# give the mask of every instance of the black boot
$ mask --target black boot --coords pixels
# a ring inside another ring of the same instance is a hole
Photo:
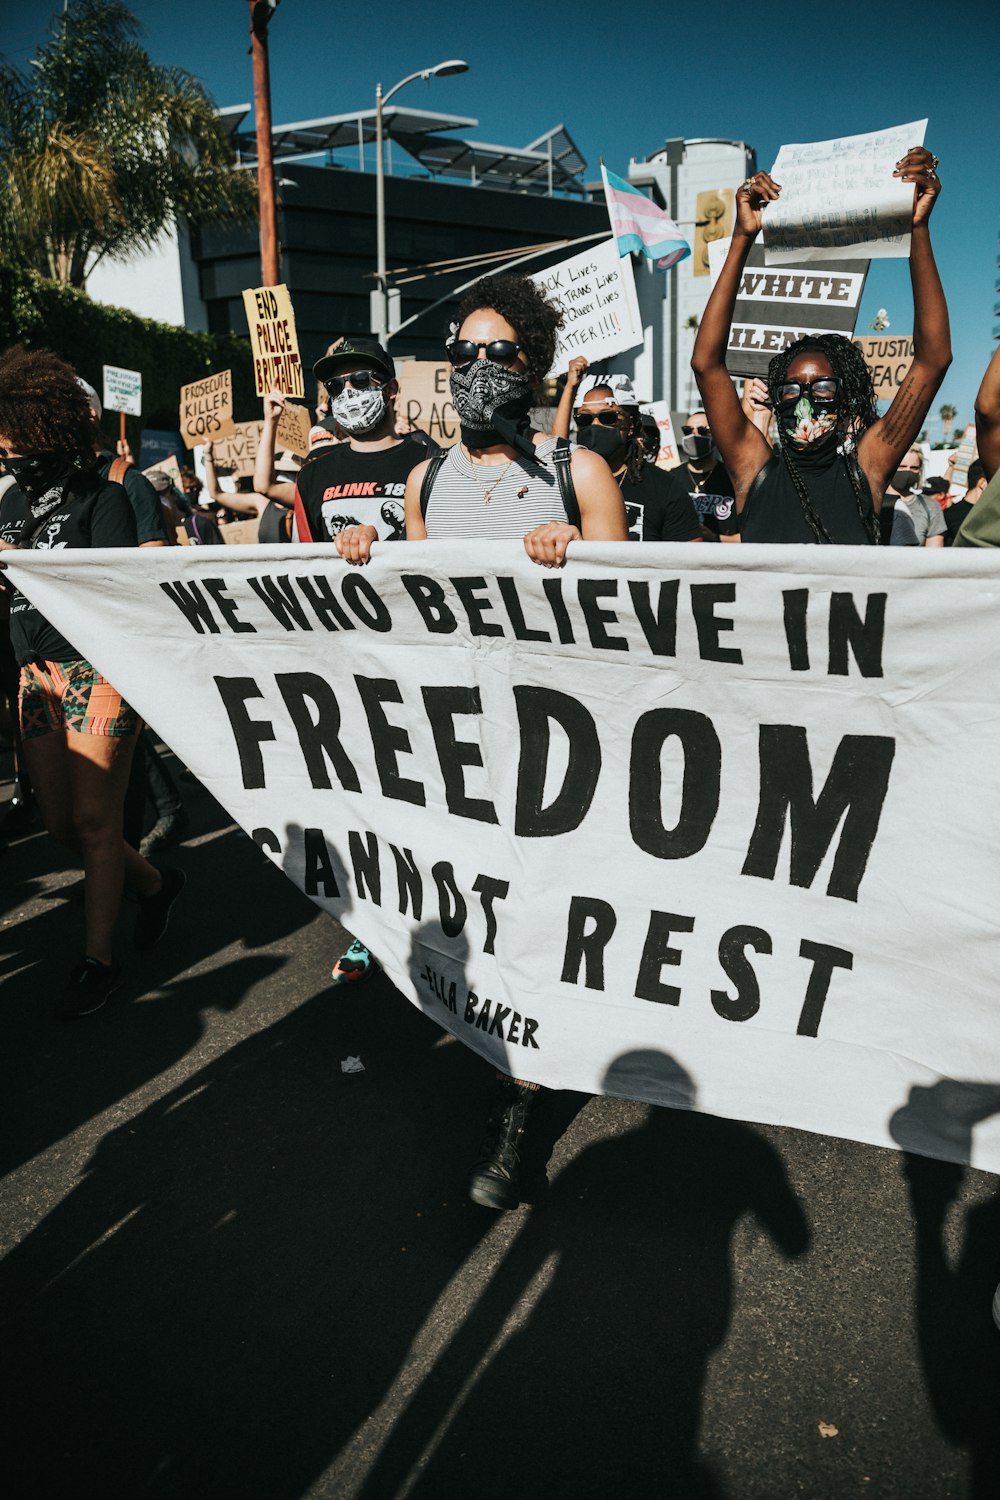
[[[482,1206],[497,1210],[509,1210],[519,1206],[520,1163],[518,1147],[537,1089],[507,1079],[501,1083],[491,1112],[478,1159],[467,1180],[467,1191],[472,1200]]]

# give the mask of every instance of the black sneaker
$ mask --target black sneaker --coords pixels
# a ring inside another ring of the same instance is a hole
[[[67,1020],[79,1018],[99,1010],[120,986],[120,969],[117,963],[106,965],[90,957],[84,957],[74,968],[64,991],[53,1007],[53,1013],[57,1018]]]
[[[536,1091],[511,1082],[501,1084],[480,1150],[480,1158],[474,1166],[467,1181],[466,1189],[471,1199],[481,1206],[497,1210],[509,1210],[517,1208],[520,1202],[520,1163],[518,1146]]]
[[[181,842],[188,830],[190,823],[190,817],[184,808],[179,808],[174,812],[159,818],[150,830],[141,841],[138,852],[147,859],[155,851]]]
[[[137,949],[150,950],[165,934],[173,904],[186,883],[186,874],[180,868],[170,867],[162,870],[162,889],[153,896],[138,899],[139,908],[134,933],[134,944]]]

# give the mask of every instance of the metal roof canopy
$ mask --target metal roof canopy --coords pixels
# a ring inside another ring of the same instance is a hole
[[[475,184],[546,194],[558,190],[587,196],[580,176],[587,164],[563,125],[557,126],[523,148],[472,142],[436,133],[476,127],[477,119],[391,106],[383,111],[385,137],[399,145],[432,175],[456,176]],[[360,149],[376,140],[376,110],[368,110],[275,126],[272,135],[274,161],[288,161],[345,149]],[[243,159],[256,160],[256,138],[254,132],[237,130],[242,117],[230,125],[233,141]],[[236,116],[236,108],[219,114]]]

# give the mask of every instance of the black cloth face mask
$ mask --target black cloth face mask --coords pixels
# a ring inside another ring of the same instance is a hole
[[[892,489],[897,493],[904,496],[911,493],[919,479],[919,474],[916,470],[898,469],[893,476],[891,483]]]
[[[461,426],[462,441],[467,448],[477,449],[502,444],[510,445],[529,457],[534,457],[529,414],[533,395],[531,383],[524,373],[483,359],[476,359],[464,368],[453,370],[450,379],[452,397]]]
[[[687,457],[693,460],[700,460],[706,458],[711,454],[714,444],[710,434],[695,433],[682,436],[681,447]]]
[[[52,451],[6,458],[2,460],[2,466],[26,496],[33,516],[39,518],[57,506],[62,501],[62,486],[73,467],[73,459],[64,452]]]
[[[577,441],[580,446],[597,454],[605,460],[612,469],[618,467],[626,447],[619,429],[604,427],[596,423],[578,432]]]

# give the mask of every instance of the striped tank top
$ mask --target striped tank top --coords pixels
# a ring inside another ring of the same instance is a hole
[[[434,480],[424,518],[428,539],[467,538],[518,539],[539,525],[552,521],[565,523],[567,518],[552,457],[558,440],[549,436],[536,445],[534,460],[518,453],[509,465],[473,465],[460,442],[452,446]]]

